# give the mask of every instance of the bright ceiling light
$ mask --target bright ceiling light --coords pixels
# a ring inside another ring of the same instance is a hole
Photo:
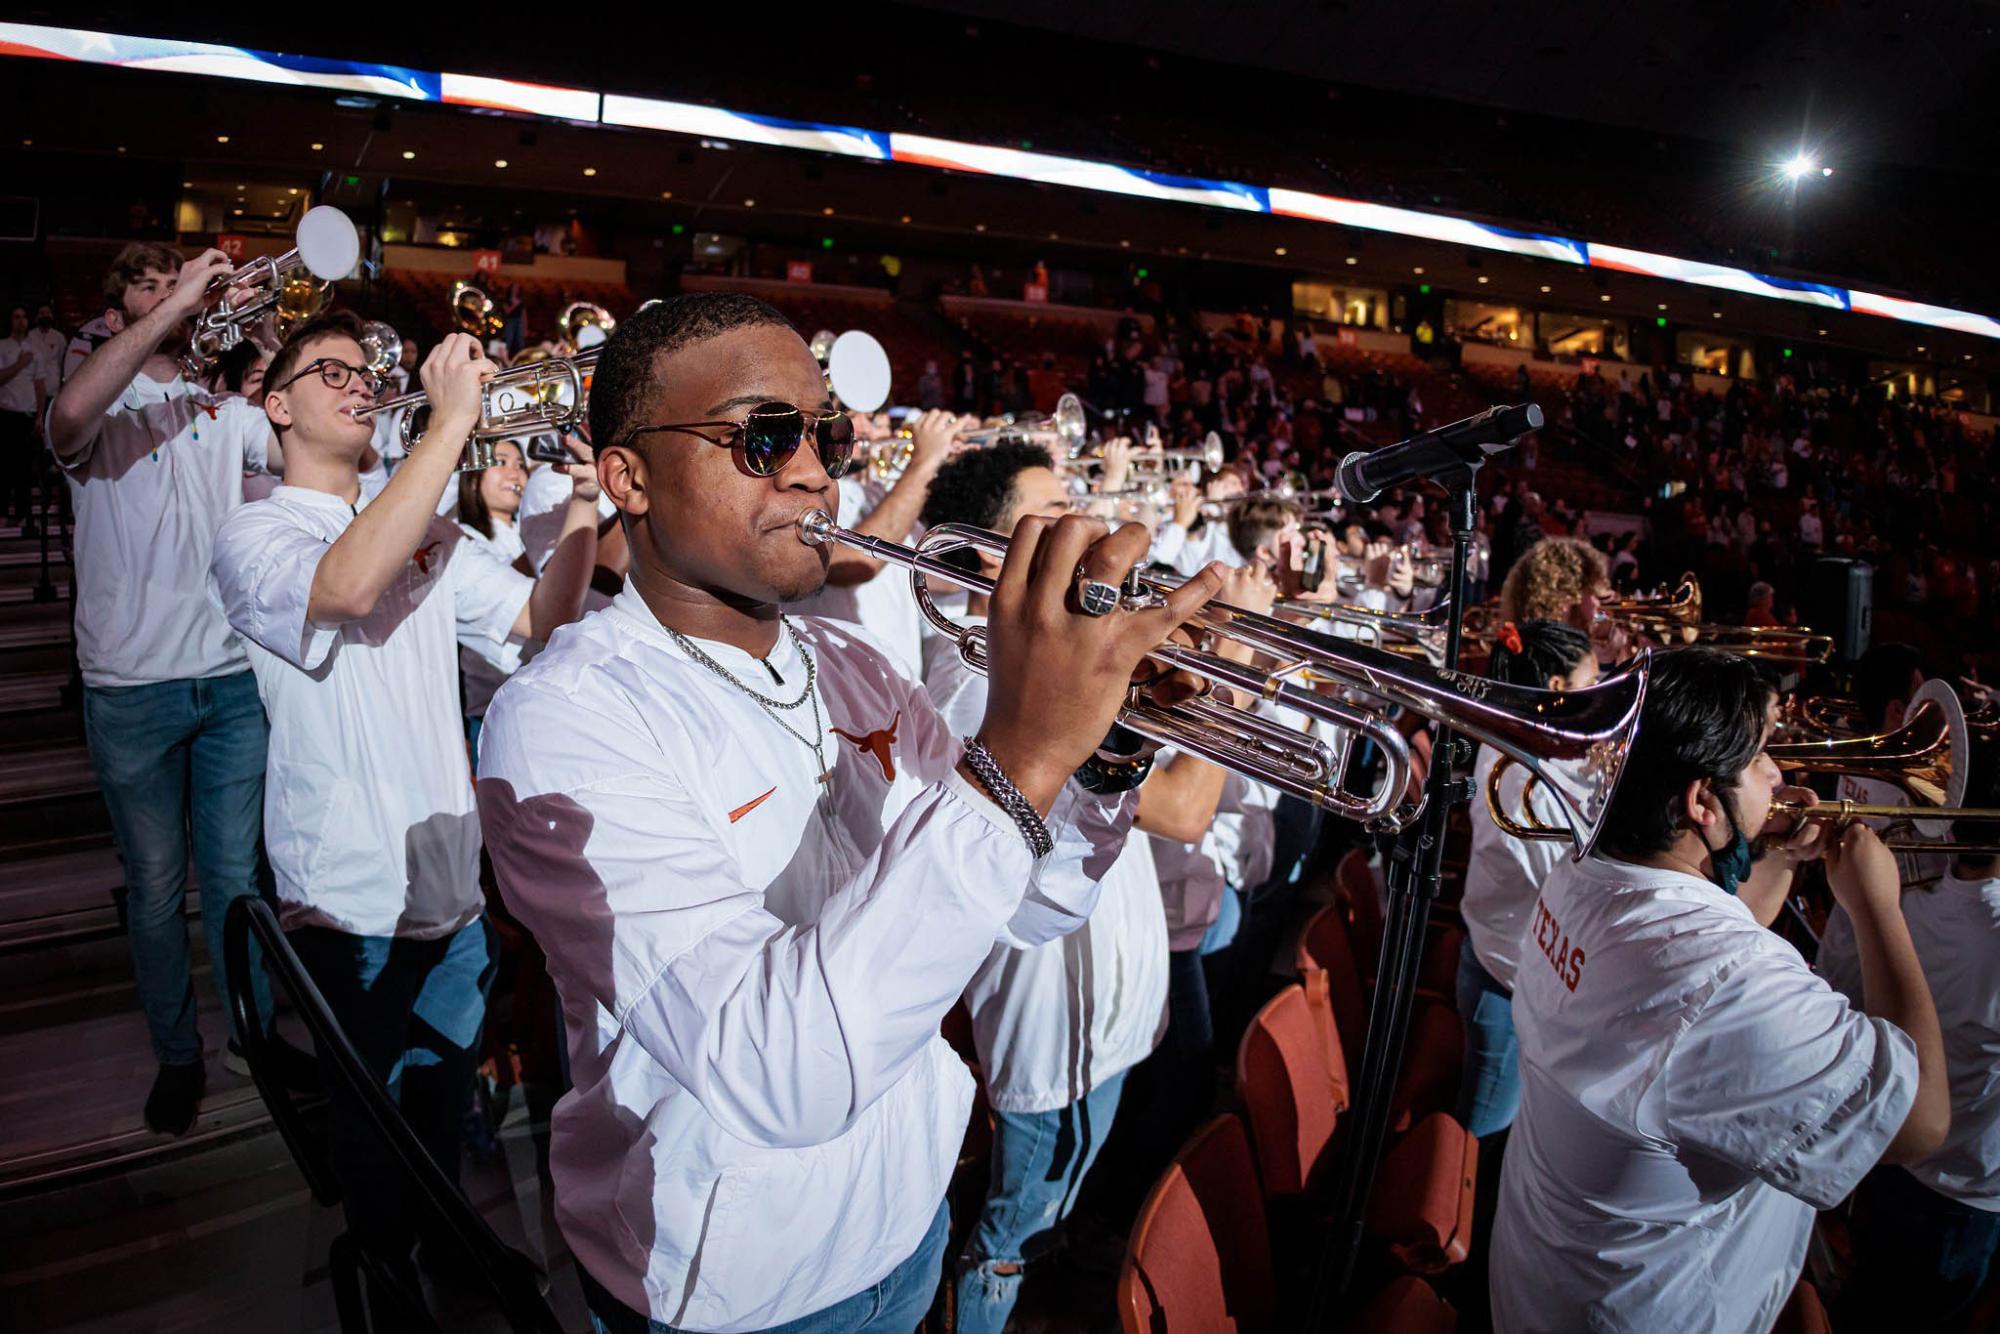
[[[1789,182],[1796,183],[1813,173],[1821,170],[1820,165],[1815,157],[1803,150],[1782,164],[1779,169],[1784,178]]]

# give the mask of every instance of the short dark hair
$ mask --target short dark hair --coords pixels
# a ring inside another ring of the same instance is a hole
[[[1489,678],[1517,685],[1545,688],[1550,677],[1567,675],[1595,651],[1586,632],[1564,623],[1539,618],[1515,626],[1521,648],[1517,654],[1497,640],[1492,650],[1486,674]],[[1503,629],[1501,640],[1507,638]]]
[[[155,242],[134,242],[125,246],[113,260],[103,280],[102,292],[106,308],[122,309],[125,289],[148,273],[155,271],[176,276],[185,261],[178,248]]]
[[[245,338],[233,347],[221,353],[216,360],[216,373],[226,388],[232,392],[242,392],[245,379],[260,357],[266,355],[266,349],[251,339]]]
[[[1701,645],[1652,652],[1646,692],[1637,732],[1598,837],[1597,850],[1628,861],[1653,856],[1670,848],[1681,822],[1679,802],[1688,783],[1705,779],[1726,793],[1761,750],[1772,689],[1750,659]]]
[[[304,351],[309,344],[322,338],[338,336],[350,338],[359,345],[366,329],[359,315],[348,309],[336,309],[322,312],[305,321],[291,332],[267,369],[265,382],[268,392],[277,388],[293,377],[304,360]]]
[[[1263,540],[1301,518],[1302,511],[1296,503],[1283,499],[1267,497],[1252,497],[1230,507],[1227,522],[1228,535],[1237,552],[1247,560]]]
[[[1003,438],[991,446],[963,451],[940,466],[929,487],[920,520],[928,529],[951,522],[995,530],[1012,502],[1018,476],[1030,468],[1054,468],[1052,456],[1043,445]],[[945,554],[945,561],[971,572],[978,570],[978,554],[965,549]]]
[[[1873,730],[1881,726],[1888,707],[1893,702],[1907,702],[1911,692],[1910,676],[1923,670],[1923,659],[1918,649],[1907,643],[1884,642],[1871,646],[1857,662],[1855,673],[1856,698],[1868,727]]]
[[[658,359],[683,347],[739,328],[771,325],[793,327],[783,312],[756,297],[732,292],[698,292],[671,297],[645,307],[620,323],[604,345],[593,373],[588,408],[591,439],[599,449],[621,443],[632,428],[640,425],[653,389]]]

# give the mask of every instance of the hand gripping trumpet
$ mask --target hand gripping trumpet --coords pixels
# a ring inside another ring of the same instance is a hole
[[[1165,707],[1134,689],[1117,720],[1129,729],[1373,828],[1395,831],[1417,818],[1422,806],[1402,803],[1412,765],[1407,743],[1386,716],[1312,689],[1307,680],[1327,680],[1387,705],[1401,705],[1510,755],[1561,797],[1579,857],[1591,848],[1631,747],[1647,677],[1648,661],[1581,691],[1551,691],[1515,686],[1429,665],[1220,603],[1209,603],[1193,616],[1191,627],[1250,646],[1276,664],[1269,669],[1234,662],[1197,648],[1164,643],[1149,655],[1154,662],[1370,738],[1386,755],[1385,775],[1372,792],[1348,791],[1330,746],[1310,735],[1207,696]],[[945,554],[968,549],[1002,556],[1008,539],[977,527],[949,524],[929,530],[914,548],[837,527],[830,515],[815,509],[799,520],[800,539],[813,546],[835,541],[910,571],[912,590],[921,611],[974,669],[984,671],[986,630],[956,624],[937,607],[928,590],[931,578],[990,595],[995,581],[945,562]],[[1127,605],[1147,605],[1166,588],[1134,572],[1123,589]]]
[[[480,418],[467,440],[459,472],[479,471],[495,465],[495,446],[501,441],[551,432],[572,433],[585,417],[589,377],[602,352],[599,346],[569,357],[546,357],[501,372],[481,386]],[[385,413],[405,408],[399,432],[406,450],[412,449],[422,434],[427,417],[428,395],[418,390],[378,401],[354,413],[359,420]]]
[[[190,378],[204,378],[214,371],[217,358],[241,342],[249,326],[276,308],[283,322],[296,323],[318,311],[334,281],[346,277],[359,258],[359,234],[344,213],[329,204],[307,209],[296,232],[296,247],[280,255],[261,257],[213,280],[204,296],[205,306],[196,316],[181,363]],[[245,300],[234,301],[238,293],[252,293]]]

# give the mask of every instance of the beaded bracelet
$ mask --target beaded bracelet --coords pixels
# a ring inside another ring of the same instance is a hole
[[[988,749],[975,738],[967,737],[964,741],[964,757],[974,776],[987,793],[1015,823],[1020,830],[1033,856],[1039,859],[1053,851],[1053,840],[1045,824],[1032,805],[1012,782]]]

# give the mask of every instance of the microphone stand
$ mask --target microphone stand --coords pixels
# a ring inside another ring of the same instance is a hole
[[[1351,1285],[1363,1238],[1365,1215],[1388,1126],[1391,1103],[1400,1071],[1421,960],[1425,926],[1440,887],[1442,850],[1451,809],[1471,799],[1472,780],[1459,774],[1469,763],[1470,747],[1441,723],[1435,725],[1422,815],[1397,835],[1387,870],[1387,911],[1361,1069],[1350,1114],[1353,1123],[1337,1168],[1334,1191],[1335,1207],[1315,1274],[1308,1329],[1332,1330],[1341,1322],[1340,1303]],[[1445,664],[1456,671],[1460,653],[1468,565],[1477,512],[1475,477],[1483,458],[1430,477],[1447,490],[1452,548],[1451,570],[1441,595],[1448,597]]]

